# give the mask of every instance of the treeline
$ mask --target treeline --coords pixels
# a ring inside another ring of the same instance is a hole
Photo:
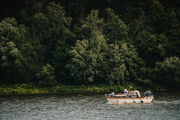
[[[127,81],[134,82],[144,86],[151,86],[154,84],[159,84],[178,88],[180,85],[180,25],[180,2],[176,1],[173,2],[169,0],[164,1],[150,0],[145,1],[139,0],[120,1],[116,0],[71,0],[65,1],[61,0],[57,1],[43,0],[36,0],[26,1],[22,0],[16,1],[6,0],[1,3],[0,41],[0,83],[35,83],[44,86],[52,86],[59,83],[69,85],[75,84],[79,85],[86,84],[86,85],[103,83],[104,84],[121,84]]]

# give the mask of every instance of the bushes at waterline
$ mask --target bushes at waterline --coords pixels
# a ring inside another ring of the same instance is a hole
[[[111,91],[118,92],[122,92],[125,88],[121,86],[117,85],[112,85],[114,86],[99,84],[101,85],[94,85],[86,86],[82,85],[76,86],[62,85],[58,85],[51,87],[43,87],[38,85],[32,84],[2,84],[0,87],[0,94],[31,94],[46,93],[50,93],[67,92],[98,92],[113,92]]]
[[[125,82],[127,83],[123,83],[120,87],[120,85],[107,85],[103,84],[93,85],[86,86],[82,85],[76,86],[64,85],[60,84],[52,87],[46,87],[33,84],[2,84],[0,87],[0,95],[16,94],[32,94],[49,93],[56,93],[63,92],[76,93],[85,92],[83,93],[94,92],[104,92],[109,93],[113,91],[117,93],[122,92],[123,92],[124,89],[128,89],[129,86],[133,86],[134,87],[130,90],[137,90],[141,91],[150,90],[148,89],[155,91],[166,90],[166,88],[165,86],[153,85],[153,87],[151,86],[147,86],[149,87],[142,85],[138,86],[130,82]]]

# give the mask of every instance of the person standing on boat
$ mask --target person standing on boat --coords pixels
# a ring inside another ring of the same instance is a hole
[[[108,95],[112,97],[114,96],[114,92],[113,92],[110,94]]]

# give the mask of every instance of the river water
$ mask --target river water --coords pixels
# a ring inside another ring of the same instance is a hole
[[[76,93],[78,94],[70,93],[51,94],[27,95],[18,95],[0,96],[0,120],[64,120],[62,119],[69,120],[87,120],[85,119],[92,120],[180,120],[180,92],[154,92],[155,99],[153,103],[149,104],[119,104],[121,105],[107,103],[103,93],[94,94]]]

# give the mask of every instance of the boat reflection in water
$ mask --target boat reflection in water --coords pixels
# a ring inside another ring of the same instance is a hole
[[[105,97],[109,103],[120,104],[129,103],[127,104],[136,103],[151,103],[153,101],[154,97],[152,93],[153,92],[145,92],[144,94],[144,92],[140,94],[141,93],[137,90],[131,91],[127,91],[127,89],[124,89],[124,94],[117,94],[117,95],[113,93],[111,94],[105,94]]]

